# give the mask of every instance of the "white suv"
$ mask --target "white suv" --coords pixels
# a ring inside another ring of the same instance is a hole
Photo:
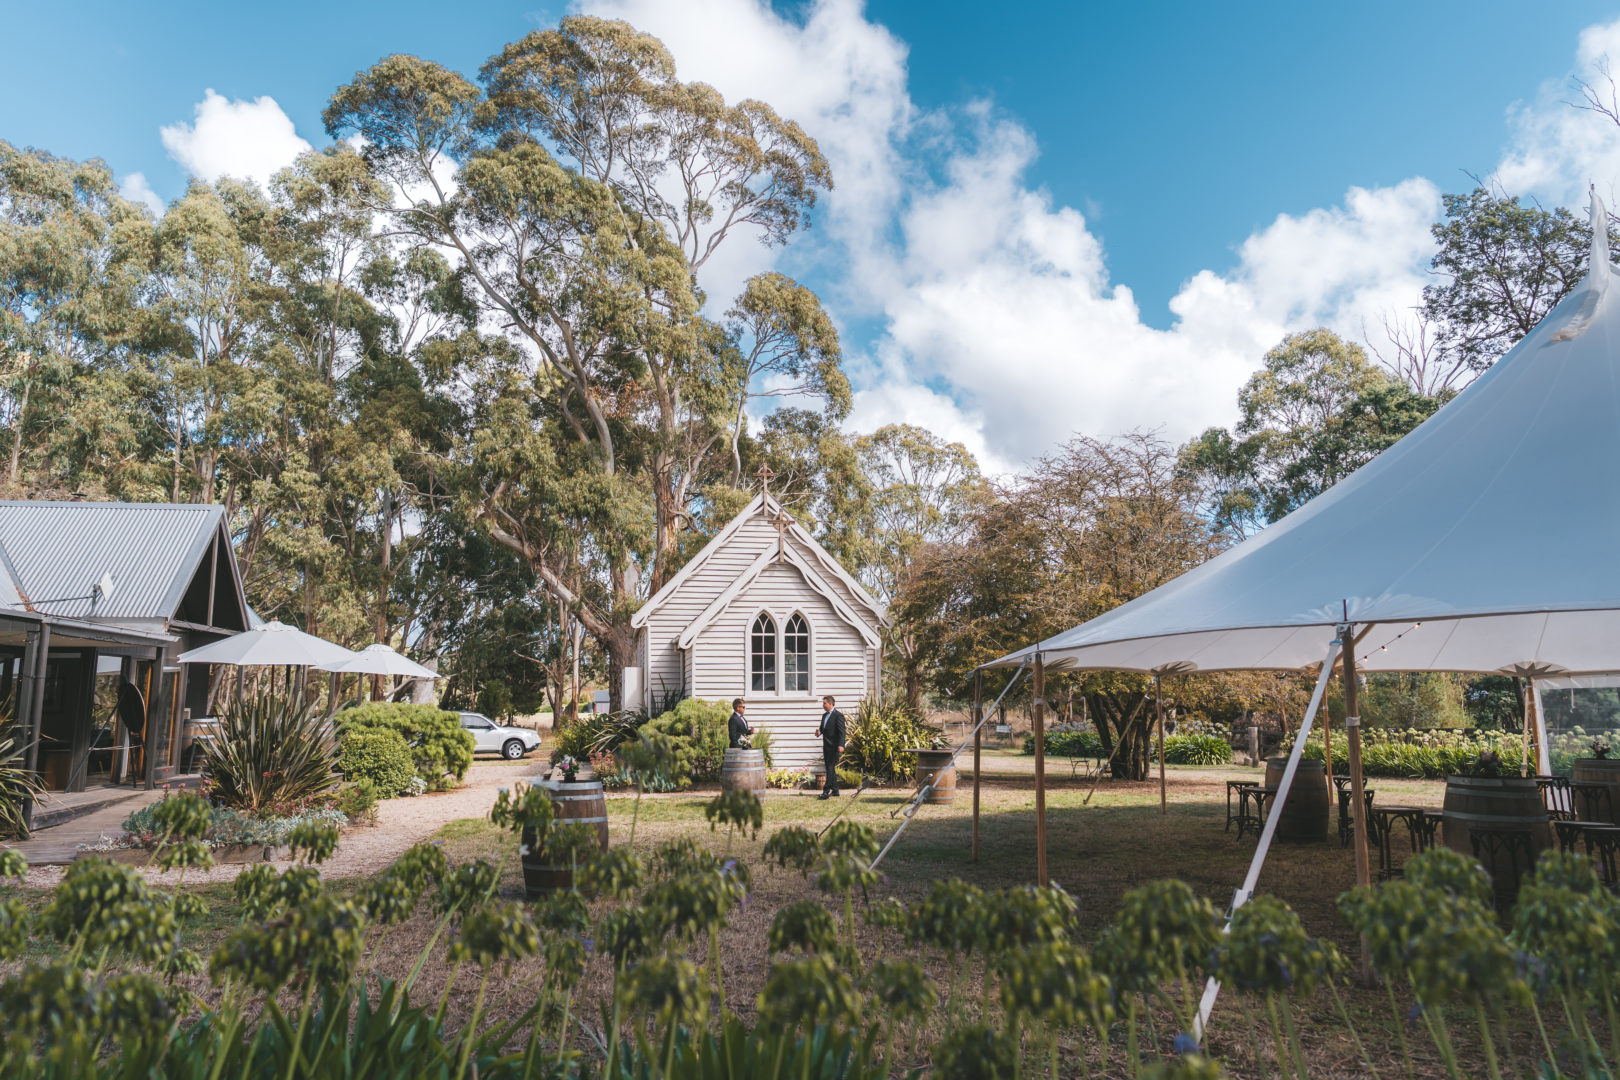
[[[483,715],[475,712],[459,712],[462,726],[475,736],[475,753],[497,753],[510,760],[517,760],[539,748],[541,741],[540,737],[534,730],[499,725]]]

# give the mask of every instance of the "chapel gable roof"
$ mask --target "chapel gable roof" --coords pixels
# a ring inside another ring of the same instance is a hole
[[[762,493],[720,531],[632,617],[632,626],[643,627],[650,616],[671,598],[687,586],[711,557],[731,543],[745,524],[757,517],[781,518],[786,521],[785,532],[809,557],[801,557],[791,544],[785,550],[794,556],[785,560],[794,563],[812,587],[827,595],[836,595],[830,580],[839,581],[877,627],[890,626],[885,609],[839,563],[768,494]],[[751,579],[759,573],[760,566],[751,564],[737,580]],[[727,591],[733,596],[742,588],[735,580]],[[846,621],[853,614],[846,606]],[[707,624],[703,615],[696,622]]]

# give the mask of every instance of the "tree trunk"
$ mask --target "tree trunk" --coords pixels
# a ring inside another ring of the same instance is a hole
[[[1110,778],[1115,779],[1142,781],[1148,778],[1152,727],[1143,720],[1144,711],[1141,706],[1145,699],[1141,693],[1125,692],[1121,693],[1094,693],[1084,695],[1084,703],[1101,740],[1104,752],[1111,756]]]
[[[20,461],[26,415],[31,391],[31,382],[25,381],[22,396],[19,403],[13,429],[13,443],[11,451],[9,474],[9,483],[14,489],[19,481]]]
[[[384,491],[382,499],[381,570],[374,623],[375,640],[379,643],[387,643],[387,607],[391,577],[391,549],[393,506],[391,491]],[[372,698],[380,697],[383,689],[383,676],[372,675]]]

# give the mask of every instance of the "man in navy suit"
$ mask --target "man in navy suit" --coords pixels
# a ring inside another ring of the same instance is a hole
[[[733,700],[733,711],[728,722],[729,748],[737,748],[741,747],[741,738],[754,734],[754,729],[745,719],[746,702],[741,697]]]
[[[835,707],[835,699],[829,695],[822,698],[823,713],[817,728],[822,741],[826,779],[820,800],[839,796],[837,770],[837,763],[845,745],[846,732],[845,717]]]

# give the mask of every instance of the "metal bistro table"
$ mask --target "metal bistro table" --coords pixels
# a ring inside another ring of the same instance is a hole
[[[1244,832],[1243,822],[1247,798],[1244,789],[1260,786],[1259,781],[1245,780],[1227,780],[1226,785],[1226,820],[1223,832],[1229,831],[1234,821],[1238,822],[1240,838]],[[1238,805],[1236,815],[1233,811],[1233,797],[1235,793],[1238,797]]]
[[[1392,805],[1371,807],[1369,819],[1378,842],[1380,862],[1379,877],[1384,880],[1402,877],[1404,869],[1396,866],[1393,859],[1392,840],[1393,827],[1397,821],[1406,826],[1411,853],[1416,854],[1432,848],[1442,818],[1442,814],[1420,807]]]

